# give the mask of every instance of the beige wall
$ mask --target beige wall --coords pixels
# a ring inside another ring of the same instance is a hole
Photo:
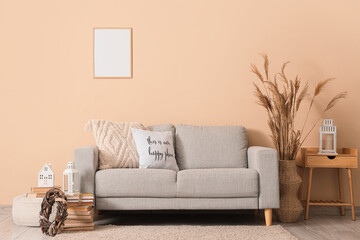
[[[132,0],[84,1],[30,1],[0,0],[0,145],[1,151],[0,204],[10,203],[15,195],[30,191],[30,187],[37,185],[37,172],[45,162],[52,162],[55,171],[57,184],[61,184],[61,175],[67,162],[72,160],[73,150],[77,147],[94,143],[92,136],[82,130],[89,119],[106,119],[118,121],[139,121],[146,124],[173,123],[212,125],[241,124],[248,128],[250,143],[271,146],[264,110],[255,104],[252,82],[255,78],[250,71],[250,62],[262,64],[258,53],[266,52],[270,55],[273,72],[283,61],[290,60],[289,75],[298,74],[313,85],[319,80],[334,76],[338,78],[316,104],[310,120],[316,119],[323,103],[339,90],[347,90],[350,96],[329,113],[328,117],[334,118],[338,127],[338,141],[340,146],[360,147],[360,83],[358,70],[360,62],[360,29],[359,1],[279,1],[213,1],[205,0],[171,1],[167,0],[139,1]],[[134,78],[130,80],[101,80],[92,78],[92,27],[132,27],[134,35]],[[332,189],[336,175],[330,171],[319,171],[315,179],[314,198],[336,196]],[[360,170],[354,170],[356,204],[360,206]],[[305,145],[316,146],[318,133],[316,129]]]

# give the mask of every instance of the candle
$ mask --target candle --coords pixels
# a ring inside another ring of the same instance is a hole
[[[325,150],[333,150],[333,135],[331,134],[326,134],[325,146]]]

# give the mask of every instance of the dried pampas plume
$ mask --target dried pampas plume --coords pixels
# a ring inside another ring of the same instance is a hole
[[[313,124],[309,131],[305,135],[304,128],[307,123],[309,115],[316,97],[325,90],[325,86],[335,78],[329,78],[319,82],[314,89],[308,109],[306,117],[301,130],[295,130],[294,123],[301,104],[309,94],[309,85],[307,81],[301,89],[301,83],[300,79],[297,75],[295,80],[290,80],[286,75],[285,70],[289,62],[283,64],[280,72],[274,75],[273,81],[269,75],[269,59],[266,54],[262,54],[264,61],[264,66],[265,78],[261,73],[255,64],[251,64],[251,71],[255,74],[262,84],[262,87],[254,83],[255,89],[254,94],[258,100],[257,103],[266,109],[268,116],[268,125],[271,131],[271,137],[275,147],[278,151],[280,160],[295,160],[297,153],[308,136],[321,118]],[[331,99],[323,111],[321,116],[336,105],[339,100],[345,98],[348,92],[341,92]],[[282,84],[277,81],[280,76]]]

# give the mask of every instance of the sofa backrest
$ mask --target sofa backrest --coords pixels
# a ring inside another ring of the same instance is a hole
[[[176,125],[176,157],[180,170],[189,169],[214,168],[247,168],[247,140],[246,129],[241,126],[202,126],[180,125]]]

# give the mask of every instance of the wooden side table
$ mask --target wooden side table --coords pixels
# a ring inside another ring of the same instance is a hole
[[[337,206],[341,207],[341,215],[344,216],[345,215],[344,206],[351,206],[352,220],[355,221],[356,219],[355,215],[354,202],[353,188],[352,183],[352,177],[351,168],[358,168],[358,153],[357,149],[351,148],[345,148],[337,149],[338,155],[328,155],[318,154],[318,148],[301,148],[301,157],[297,161],[298,166],[302,167],[302,177],[304,180],[305,170],[309,168],[309,176],[307,190],[306,206],[305,215],[305,220],[307,220],[309,215],[309,207],[313,205],[316,206]],[[315,168],[333,168],[337,169],[338,178],[339,184],[339,200],[332,200],[328,201],[322,200],[311,200],[312,175]],[[340,173],[340,169],[347,169],[349,182],[350,203],[344,203],[341,188]],[[300,195],[302,192],[302,186],[300,189]]]

